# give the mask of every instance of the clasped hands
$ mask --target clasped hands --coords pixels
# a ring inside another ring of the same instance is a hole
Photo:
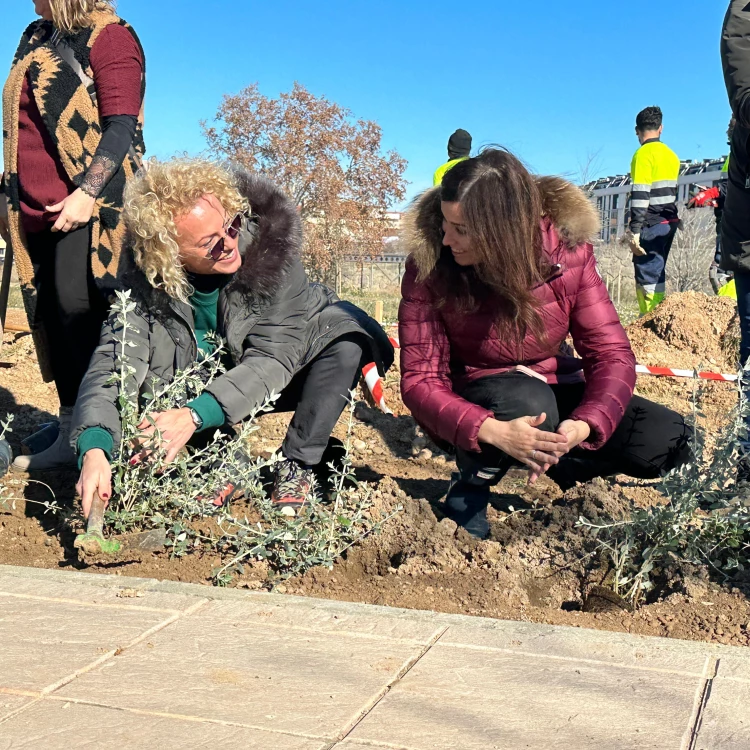
[[[196,431],[196,427],[188,408],[181,408],[151,414],[138,425],[140,433],[138,440],[134,444],[134,453],[129,462],[133,466],[151,459],[156,451],[160,449],[164,452],[165,463],[172,463]],[[84,456],[80,475],[76,488],[82,502],[84,516],[88,518],[95,492],[107,504],[111,495],[111,465],[106,455],[102,449],[90,449]],[[153,439],[157,430],[161,439],[160,445],[155,447]]]
[[[535,417],[531,416],[505,421],[489,418],[481,426],[478,435],[479,441],[495,447],[519,461],[530,469],[529,484],[533,484],[566,454],[589,437],[591,429],[587,423],[579,420],[563,420],[554,433],[538,429],[545,421],[547,415],[543,413]]]

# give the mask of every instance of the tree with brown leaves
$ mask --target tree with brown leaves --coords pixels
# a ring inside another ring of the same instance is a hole
[[[345,257],[353,256],[358,259],[377,258],[383,250],[383,238],[389,233],[385,212],[396,202],[404,199],[406,183],[403,176],[407,163],[396,151],[381,152],[382,131],[377,123],[355,118],[349,110],[322,97],[316,97],[296,82],[290,91],[273,100],[261,94],[257,84],[252,84],[237,94],[224,96],[212,125],[201,123],[210,151],[214,156],[231,160],[250,170],[266,175],[283,188],[296,204],[305,223],[305,261],[310,273],[319,278],[330,278],[338,263]]]

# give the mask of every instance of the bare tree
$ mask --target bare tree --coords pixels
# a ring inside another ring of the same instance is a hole
[[[700,291],[711,294],[712,290],[708,275],[715,251],[716,239],[715,218],[711,209],[694,209],[681,211],[682,227],[676,234],[667,265],[667,287],[669,292]]]
[[[273,100],[261,94],[256,83],[235,94],[225,95],[212,124],[201,123],[211,154],[237,162],[251,170],[268,175],[293,199],[306,223],[305,240],[305,259],[309,270],[319,278],[328,278],[338,262],[345,257],[373,258],[380,256],[389,227],[385,212],[396,202],[404,199],[406,185],[403,176],[407,163],[396,151],[382,152],[382,128],[376,123],[355,118],[349,110],[322,97],[316,97],[296,82],[291,90]]]
[[[585,186],[592,182],[602,170],[602,161],[601,156],[602,148],[595,151],[588,150],[584,159],[578,159],[578,170],[576,174],[576,183],[580,186]]]

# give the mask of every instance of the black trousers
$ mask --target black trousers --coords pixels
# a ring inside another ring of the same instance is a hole
[[[310,466],[317,465],[322,458],[335,425],[347,404],[350,392],[357,384],[366,355],[371,356],[369,344],[363,335],[354,334],[339,339],[333,342],[306,367],[295,376],[276,401],[273,411],[277,413],[294,412],[281,450],[285,457]]]
[[[690,441],[691,430],[679,414],[665,407],[634,395],[620,424],[604,446],[594,451],[576,448],[547,473],[551,478],[565,488],[598,476],[621,474],[644,479],[656,478],[691,459]],[[489,376],[470,383],[459,392],[463,398],[493,411],[497,419],[504,421],[546,413],[546,419],[539,429],[554,432],[580,403],[584,394],[585,384],[551,385],[522,373],[514,372],[495,376]],[[457,462],[463,474],[485,476],[493,473],[497,482],[516,461],[496,447],[485,445],[480,453],[458,450]]]
[[[91,231],[90,225],[68,233],[45,231],[27,235],[30,256],[34,270],[38,315],[48,343],[51,366],[61,405],[66,408],[74,406],[80,385],[87,370],[93,352],[99,341],[102,324],[108,312],[108,304],[103,294],[97,289],[90,265]]]

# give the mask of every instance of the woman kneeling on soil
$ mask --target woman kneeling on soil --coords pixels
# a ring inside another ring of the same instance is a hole
[[[419,197],[410,215],[409,238],[411,255],[403,282],[399,320],[402,351],[402,391],[405,404],[428,433],[456,447],[458,468],[445,505],[450,516],[481,538],[489,532],[486,514],[490,490],[514,464],[527,466],[532,483],[545,472],[564,489],[595,477],[621,473],[640,478],[655,478],[689,459],[689,430],[679,414],[632,394],[636,378],[633,352],[597,269],[590,240],[598,231],[597,213],[579,189],[557,177],[533,177],[511,153],[489,148],[477,157],[460,163],[447,174],[442,185]],[[581,360],[564,353],[564,343],[569,332]]]
[[[300,259],[302,227],[295,205],[266,179],[240,171],[233,172],[205,160],[176,159],[165,163],[152,162],[127,186],[124,218],[136,267],[123,276],[123,284],[132,290],[137,307],[128,320],[132,347],[127,352],[137,388],[153,390],[153,382],[167,383],[204,353],[214,350],[210,331],[225,338],[229,356],[228,371],[215,379],[201,396],[183,408],[153,414],[169,461],[197,434],[241,422],[277,392],[276,411],[294,411],[282,450],[284,457],[277,470],[272,501],[286,509],[300,508],[311,490],[312,469],[321,461],[332,431],[359,376],[362,361],[376,361],[382,375],[393,360],[393,348],[381,327],[356,306],[341,301],[325,287],[308,281]],[[78,487],[86,515],[95,490],[106,500],[111,495],[111,461],[121,433],[117,402],[119,390],[111,375],[118,371],[117,320],[111,314],[82,385],[73,418],[73,443],[83,465]]]

